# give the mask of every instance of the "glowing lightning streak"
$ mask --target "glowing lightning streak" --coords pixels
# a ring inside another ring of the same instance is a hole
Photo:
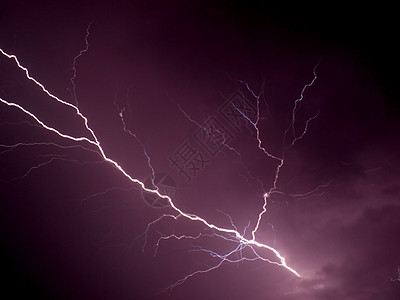
[[[0,98],[1,102],[9,106],[18,108],[26,114],[30,116],[44,128],[55,133],[61,137],[73,140],[77,142],[85,141],[97,147],[104,160],[114,166],[123,175],[132,182],[138,184],[143,190],[154,194],[168,201],[171,208],[175,210],[180,215],[192,221],[197,221],[212,229],[235,236],[240,243],[265,249],[272,251],[281,263],[275,262],[274,263],[285,268],[297,276],[300,277],[299,273],[287,265],[284,257],[274,248],[256,241],[254,236],[255,230],[253,232],[253,237],[251,240],[247,239],[236,230],[219,227],[196,215],[184,212],[175,205],[170,197],[162,194],[157,190],[147,188],[144,183],[128,174],[117,162],[109,158],[105,153],[93,130],[88,126],[88,120],[80,111],[78,107],[63,100],[50,93],[44,86],[32,77],[30,75],[28,69],[22,66],[15,55],[9,55],[0,48],[0,52],[5,56],[15,61],[21,70],[25,71],[26,77],[37,85],[50,97],[58,102],[74,109],[79,116],[84,120],[85,127],[90,133],[94,140],[91,140],[85,137],[74,137],[64,134],[40,121],[35,115],[19,105]],[[196,273],[194,273],[187,276],[192,276]],[[224,260],[223,259],[219,265],[221,265]],[[283,161],[281,163],[282,166]]]
[[[317,114],[310,118],[306,121],[305,126],[303,132],[300,136],[294,138],[291,144],[292,147],[298,140],[299,140],[303,138],[307,131],[309,124],[309,122],[313,120],[318,117],[318,116],[320,113],[319,109],[317,113]]]
[[[246,82],[247,89],[256,97],[257,103],[257,114],[256,121],[253,122],[250,118],[233,103],[232,104],[235,109],[246,119],[251,123],[256,131],[256,137],[258,144],[258,148],[264,152],[267,156],[275,160],[279,161],[278,167],[277,167],[273,184],[269,191],[263,195],[264,201],[263,205],[262,210],[259,214],[256,224],[252,232],[252,241],[255,241],[256,237],[255,235],[259,228],[262,217],[267,210],[266,208],[268,203],[267,199],[268,199],[272,191],[274,191],[277,187],[277,183],[279,176],[280,170],[284,164],[284,159],[276,156],[270,153],[262,146],[262,142],[260,136],[260,131],[258,125],[260,118],[260,113],[259,115],[260,107],[260,101],[261,93],[257,96],[250,88]]]
[[[175,283],[169,287],[160,292],[162,293],[166,291],[167,290],[171,290],[184,282],[189,278],[194,276],[198,274],[205,273],[209,272],[218,268],[226,261],[230,262],[228,259],[229,256],[240,251],[243,246],[241,245],[243,244],[239,244],[238,246],[231,251],[224,255],[219,255],[215,252],[215,256],[219,257],[221,260],[218,264],[205,270],[199,270],[189,274],[179,280]],[[209,252],[214,254],[214,252],[207,250],[202,249],[201,251],[204,251]]]
[[[199,239],[203,237],[217,237],[226,241],[235,242],[236,244],[237,240],[236,239],[223,236],[215,233],[209,234],[200,233],[196,236],[180,235],[173,234],[166,236],[165,236],[160,233],[160,236],[155,245],[155,249],[154,256],[156,256],[157,252],[158,249],[162,240],[176,239],[177,240],[188,239],[195,240]],[[196,250],[192,250],[190,251],[194,251]]]
[[[75,81],[77,72],[76,67],[77,60],[86,52],[89,50],[89,44],[88,40],[90,33],[90,31],[89,30],[92,23],[89,23],[89,24],[86,31],[85,42],[85,48],[80,51],[79,54],[74,57],[72,67],[73,72],[73,76],[70,79],[70,81],[72,85],[72,97],[78,107],[78,102],[76,94],[76,88]]]
[[[263,147],[258,126],[260,119],[260,102],[261,92],[258,96],[253,92],[248,84],[240,80],[241,83],[245,84],[250,93],[257,99],[257,112],[256,121],[253,121],[231,101],[232,106],[253,126],[256,131],[256,136],[258,143],[258,148],[264,152],[269,157],[279,161],[279,164],[276,170],[275,177],[273,185],[267,193],[264,193],[264,204],[260,213],[259,213],[257,222],[252,232],[252,241],[255,241],[257,232],[262,218],[267,209],[267,200],[272,193],[276,192],[278,177],[279,179],[280,170],[284,164],[284,151],[281,158],[280,158],[270,153]],[[188,278],[196,274],[208,272],[217,268],[225,261],[234,262],[225,256],[221,256],[210,250],[202,249],[199,250],[209,253],[214,257],[218,257],[222,260],[218,264],[205,270],[196,271],[179,280],[168,288],[172,288],[182,283]],[[297,103],[303,99],[303,95],[306,88],[313,85],[317,77],[315,72],[319,63],[319,61],[313,70],[314,77],[312,81],[303,87],[300,98],[296,99],[293,110],[292,111],[293,115],[292,123],[288,126],[294,126]],[[236,262],[244,260],[253,260],[260,259],[272,263],[277,263],[261,257],[249,242],[245,245],[250,247],[256,257],[252,259],[245,257],[240,257]],[[319,115],[319,110],[316,115],[307,120],[303,132],[299,137],[293,136],[292,146],[299,140],[303,138],[307,131],[309,122],[314,119]],[[230,252],[228,256],[234,253],[241,252],[244,247],[240,247],[243,241],[240,241],[239,247]],[[178,107],[190,121],[199,126],[199,124],[189,117],[178,104]],[[177,237],[174,235],[163,237],[161,237],[157,243],[157,250],[159,245],[159,241],[162,239],[168,239],[172,237]],[[185,236],[185,235],[178,238],[182,238],[195,239],[199,237]],[[233,227],[237,233],[237,229],[234,225],[229,215],[232,227]],[[273,224],[268,223],[271,227],[275,235]],[[286,136],[288,130],[286,129],[284,137]],[[275,246],[275,239],[274,244]]]
[[[31,172],[49,164],[55,161],[62,161],[75,163],[79,165],[83,165],[100,163],[104,163],[104,161],[86,162],[81,162],[72,158],[68,155],[59,155],[51,154],[49,155],[43,155],[45,158],[46,156],[50,157],[50,159],[37,165],[32,167],[24,174],[20,176],[7,180],[0,180],[2,182],[6,183],[10,183],[16,181],[25,179]]]
[[[245,85],[248,91],[256,98],[257,104],[257,112],[256,121],[253,122],[250,118],[233,103],[232,104],[237,111],[247,120],[251,123],[256,131],[256,138],[258,142],[258,148],[264,152],[267,156],[280,162],[279,163],[276,169],[274,181],[272,186],[268,192],[264,194],[264,203],[262,209],[260,213],[255,227],[252,232],[252,240],[256,239],[255,235],[258,230],[262,217],[266,211],[267,204],[267,200],[270,196],[277,188],[277,184],[279,177],[280,171],[284,164],[284,153],[282,153],[282,157],[278,157],[268,152],[262,145],[262,141],[260,137],[260,131],[258,127],[258,124],[260,120],[260,98],[262,94],[262,87],[259,96],[250,88],[249,84],[243,81],[239,81]],[[313,69],[313,74],[314,76],[311,82],[305,85],[304,85],[299,98],[294,101],[294,106],[292,110],[292,119],[289,126],[284,133],[284,142],[288,132],[291,127],[293,131],[293,139],[291,144],[292,146],[299,140],[303,138],[307,131],[309,122],[314,119],[319,115],[319,110],[316,115],[310,118],[306,122],[305,127],[302,134],[298,137],[296,137],[295,132],[296,111],[298,104],[304,99],[304,93],[306,89],[312,86],[317,78],[316,70],[319,65],[320,61],[319,60]]]
[[[144,155],[146,156],[148,165],[151,170],[151,180],[153,184],[156,188],[158,191],[158,187],[154,184],[155,176],[155,171],[151,163],[151,159],[147,152],[145,145],[140,140],[135,133],[134,133],[129,129],[128,128],[125,120],[124,113],[126,109],[125,107],[121,108],[118,106],[117,101],[118,89],[114,100],[114,104],[118,110],[120,119],[123,126],[123,130],[131,136],[136,140],[143,150]],[[127,100],[129,100],[129,89],[127,95]],[[129,102],[127,102],[128,104],[129,106]]]
[[[2,152],[0,152],[0,156],[1,155],[16,149],[16,148],[24,146],[52,146],[57,147],[63,149],[79,148],[83,150],[99,154],[98,152],[92,149],[84,147],[85,146],[79,145],[64,146],[51,142],[21,142],[16,144],[10,145],[6,145],[0,144],[0,147],[7,148],[9,149]]]
[[[86,141],[92,144],[97,146],[99,144],[85,137],[80,137],[78,138],[70,136],[71,135],[64,134],[53,128],[49,126],[48,126],[37,118],[34,114],[25,109],[21,106],[15,103],[9,102],[1,98],[0,97],[0,101],[5,104],[9,106],[18,108],[19,109],[31,117],[44,128],[55,133],[60,136],[64,138],[72,140],[77,142]],[[102,155],[104,157],[103,152]],[[99,149],[101,152],[100,148]]]
[[[24,174],[15,178],[8,180],[0,180],[1,182],[8,183],[8,184],[15,181],[24,179],[25,178],[32,172],[37,169],[47,165],[51,163],[56,160],[62,159],[64,158],[57,157],[53,157],[48,160],[48,161],[41,163],[36,166],[32,167]]]
[[[29,70],[21,65],[18,59],[15,55],[11,55],[6,53],[0,47],[0,52],[9,59],[13,59],[17,64],[19,68],[25,72],[26,77],[40,87],[47,95],[55,100],[60,103],[70,107],[75,110],[76,114],[81,117],[84,121],[86,129],[90,132],[93,137],[94,137],[95,141],[90,140],[84,137],[78,138],[74,138],[70,136],[61,134],[55,129],[45,125],[44,123],[39,120],[36,116],[19,105],[14,103],[9,103],[1,98],[2,102],[10,106],[13,106],[18,108],[33,118],[43,127],[48,130],[52,131],[58,134],[59,136],[77,141],[82,141],[84,140],[92,144],[97,146],[104,157],[102,148],[99,147],[99,143],[93,131],[88,125],[88,120],[80,111],[77,106],[63,100],[50,93],[42,84],[29,75]]]
[[[285,142],[286,136],[289,130],[292,129],[293,139],[291,146],[292,145],[293,146],[295,142],[303,137],[307,128],[308,124],[310,120],[308,120],[306,124],[306,128],[304,129],[303,133],[300,137],[296,138],[295,126],[296,116],[296,112],[298,105],[298,104],[302,102],[304,98],[304,94],[307,88],[311,87],[314,83],[318,77],[317,78],[316,70],[320,63],[320,61],[319,60],[313,69],[313,74],[314,76],[310,83],[307,84],[303,87],[299,98],[297,98],[294,102],[294,106],[292,110],[292,119],[288,127],[285,131],[283,141],[283,145]],[[310,119],[313,119],[317,117],[319,113],[320,112],[315,116]]]
[[[57,147],[63,149],[68,149],[79,148],[83,150],[99,154],[98,152],[92,149],[87,148],[81,145],[77,145],[65,146],[50,142],[20,142],[20,143],[9,145],[0,144],[0,148],[6,148],[7,150],[0,152],[0,156],[14,150],[19,147],[23,147],[28,146],[32,147],[39,146],[50,146]],[[25,174],[12,179],[6,180],[0,180],[1,181],[6,183],[10,183],[14,181],[26,178],[31,172],[39,168],[47,165],[51,163],[56,160],[69,161],[79,164],[83,164],[71,158],[67,155],[60,156],[55,154],[53,154],[51,158],[46,162],[44,162],[30,168]],[[50,154],[46,156],[51,156]],[[104,162],[103,160],[100,162]]]

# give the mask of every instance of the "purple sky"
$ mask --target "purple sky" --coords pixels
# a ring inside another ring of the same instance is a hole
[[[271,154],[284,158],[275,193],[271,195],[257,235],[258,241],[275,247],[302,277],[297,277],[284,268],[261,261],[224,264],[216,270],[194,276],[170,291],[158,293],[192,272],[206,269],[219,261],[198,248],[226,253],[236,244],[215,237],[192,240],[162,240],[156,249],[159,235],[212,233],[201,224],[183,219],[164,219],[149,229],[146,243],[143,235],[148,224],[162,215],[175,213],[171,208],[155,208],[145,203],[142,191],[94,153],[75,146],[92,147],[84,143],[74,143],[33,125],[33,120],[18,110],[0,103],[0,201],[3,268],[3,290],[20,297],[25,292],[43,299],[230,299],[312,300],[317,299],[399,299],[400,233],[400,176],[399,107],[395,73],[398,65],[395,23],[390,9],[372,7],[361,10],[346,8],[279,7],[223,1],[180,3],[176,1],[142,1],[84,4],[79,1],[41,1],[39,5],[26,1],[9,1],[0,5],[0,49],[17,56],[32,75],[57,96],[75,104],[71,95],[74,57],[85,48],[85,35],[89,24],[89,49],[77,60],[75,84],[79,108],[88,118],[106,153],[134,177],[144,182],[151,174],[146,152],[156,173],[169,175],[177,185],[173,203],[186,212],[195,214],[220,227],[232,228],[228,215],[241,233],[249,222],[251,231],[263,206],[263,194],[273,186],[275,172],[279,162],[268,157],[257,146],[256,129],[240,115],[235,119],[227,113],[238,96],[248,117],[255,121],[257,101],[245,85],[260,95],[258,127],[262,144]],[[49,125],[74,136],[88,136],[83,123],[71,110],[53,101],[28,80],[12,61],[0,55],[0,98],[23,105]],[[212,124],[224,132],[230,150],[202,144],[200,125]],[[305,85],[312,81],[317,63],[315,84],[305,90],[304,97],[296,111],[295,133],[300,137],[307,124],[307,133],[291,147],[292,131],[288,131],[283,147],[283,136],[292,119],[292,110]],[[198,170],[186,168],[184,173],[171,163],[188,145],[193,151],[191,160]],[[52,145],[6,147],[20,142],[46,142]],[[123,107],[125,126],[140,142],[125,131],[119,114]],[[272,253],[265,251],[262,256],[277,261]]]

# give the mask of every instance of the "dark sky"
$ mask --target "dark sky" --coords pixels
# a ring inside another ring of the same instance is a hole
[[[278,161],[269,157],[258,148],[256,129],[243,116],[227,114],[233,103],[239,104],[254,123],[258,101],[247,88],[260,95],[258,128],[262,145],[275,156],[284,158],[275,192],[271,195],[257,235],[258,241],[275,247],[302,277],[297,277],[286,269],[259,260],[224,264],[216,270],[194,276],[170,291],[158,293],[190,273],[215,265],[220,261],[198,248],[227,254],[238,243],[214,237],[194,240],[162,240],[156,248],[159,236],[212,234],[204,225],[181,218],[166,218],[150,226],[146,242],[143,234],[149,223],[163,215],[176,213],[170,208],[151,207],[146,201],[158,200],[147,195],[93,151],[95,146],[66,140],[37,126],[31,117],[0,102],[0,224],[3,279],[2,290],[18,297],[26,294],[44,299],[266,299],[276,300],[353,299],[400,299],[400,281],[398,271],[400,264],[400,162],[398,82],[398,47],[394,7],[386,6],[349,7],[345,4],[293,5],[285,3],[280,6],[239,1],[120,1],[108,2],[58,1],[3,1],[0,5],[0,48],[10,54],[15,54],[32,75],[56,96],[79,107],[98,137],[107,156],[119,163],[130,175],[144,182],[151,174],[146,153],[163,187],[175,188],[174,203],[185,212],[195,214],[220,227],[232,228],[228,215],[241,233],[250,221],[250,232],[263,205],[263,194],[272,188]],[[0,98],[20,104],[49,125],[73,136],[89,136],[82,122],[70,108],[57,103],[26,78],[14,62],[0,55]],[[282,138],[292,119],[292,110],[305,85],[312,81],[314,67],[317,78],[312,86],[306,89],[296,111],[295,133],[299,138],[307,125],[307,133],[291,147],[292,129]],[[205,144],[200,126],[211,125],[224,133],[227,147]],[[88,49],[76,62],[76,100],[72,95],[73,60],[85,46],[85,38],[89,24]],[[185,150],[193,151],[182,171],[174,163]],[[272,253],[265,251],[262,256],[277,261]],[[123,108],[125,128],[119,114]],[[248,247],[242,254],[251,257]],[[31,143],[9,148],[18,143]]]

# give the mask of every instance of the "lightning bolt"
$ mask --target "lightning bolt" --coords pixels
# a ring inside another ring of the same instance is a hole
[[[283,146],[284,148],[286,137],[287,135],[290,130],[292,131],[293,139],[291,143],[291,147],[292,146],[299,140],[304,137],[305,134],[308,128],[308,125],[310,121],[314,119],[318,116],[320,112],[318,110],[318,113],[314,116],[310,118],[306,121],[305,127],[302,134],[300,136],[296,137],[296,131],[295,127],[297,111],[298,108],[303,101],[305,91],[312,86],[317,79],[316,69],[317,69],[320,63],[320,61],[319,60],[313,69],[313,75],[314,75],[312,79],[308,84],[304,85],[301,91],[300,95],[301,96],[294,101],[294,105],[292,111],[292,119],[289,125],[285,131],[284,133],[283,142]]]
[[[118,114],[122,123],[124,132],[128,134],[135,139],[137,143],[141,146],[144,154],[147,160],[147,163],[151,171],[151,180],[154,186],[158,189],[158,188],[154,183],[155,175],[155,171],[151,163],[151,159],[147,151],[145,146],[135,133],[134,133],[129,129],[128,129],[124,114],[126,109],[126,107],[120,107],[117,102],[118,92],[118,88],[115,96],[114,103],[114,104],[117,109],[119,112]],[[127,94],[127,102],[129,106],[129,95],[130,89],[129,87]]]
[[[260,137],[260,130],[258,126],[260,119],[260,100],[263,91],[262,87],[259,94],[255,93],[247,82],[240,80],[239,82],[245,85],[247,89],[256,100],[256,120],[254,121],[241,110],[233,103],[231,103],[234,108],[254,127],[256,134],[257,146],[266,156],[277,161],[278,162],[272,186],[263,196],[264,202],[262,209],[258,216],[256,224],[252,232],[252,240],[256,240],[256,234],[259,228],[263,216],[267,210],[267,204],[271,194],[277,190],[277,185],[281,169],[284,165],[285,161],[284,156],[284,146],[281,158],[269,152],[263,145],[263,143]],[[312,80],[302,88],[299,98],[294,101],[294,105],[292,111],[292,119],[288,127],[284,133],[284,141],[289,130],[292,128],[293,132],[293,139],[291,143],[292,146],[299,140],[304,137],[308,129],[309,122],[316,118],[320,114],[318,113],[307,120],[302,134],[296,137],[295,131],[296,113],[298,105],[304,98],[304,94],[305,90],[313,85],[317,78],[316,70],[320,63],[319,60],[313,69],[313,74],[314,76]]]
[[[85,43],[85,48],[80,51],[74,58],[73,60],[72,67],[73,73],[71,79],[70,77],[71,86],[72,84],[72,89],[71,93],[72,97],[76,104],[76,106],[78,106],[78,102],[76,92],[76,87],[75,80],[77,76],[77,72],[76,65],[79,58],[85,53],[89,50],[89,43],[88,39],[90,34],[90,28],[92,23],[89,23],[89,24],[86,30]]]
[[[263,145],[260,135],[259,123],[260,121],[260,101],[263,91],[263,87],[258,95],[250,88],[249,84],[243,81],[239,80],[256,100],[256,117],[254,121],[241,110],[231,101],[231,104],[248,122],[255,130],[256,134],[257,147],[269,158],[276,160],[278,162],[272,187],[263,195],[264,203],[254,228],[251,232],[252,240],[240,239],[236,236],[228,235],[230,236],[222,238],[227,241],[236,243],[235,247],[224,254],[221,254],[211,250],[200,247],[194,251],[200,251],[209,254],[211,257],[219,259],[218,263],[205,269],[195,271],[178,280],[163,291],[171,290],[177,286],[183,283],[188,279],[198,274],[209,272],[218,268],[225,263],[237,263],[243,261],[248,261],[261,260],[269,263],[281,265],[285,264],[284,258],[280,256],[281,264],[275,262],[261,256],[253,246],[256,239],[256,234],[260,226],[263,215],[266,213],[268,200],[272,194],[285,194],[277,189],[278,180],[280,171],[284,164],[284,157],[285,151],[284,146],[281,158],[269,152]],[[197,240],[206,236],[216,236],[220,238],[222,237],[214,233],[210,234],[201,234],[193,236],[189,235],[178,235],[174,234],[168,235],[164,235],[159,232],[160,236],[155,245],[155,255],[157,252],[161,241],[165,240],[174,239],[180,240],[185,239]],[[288,128],[294,127],[296,120],[296,109],[299,102],[303,101],[305,89],[312,86],[317,78],[316,69],[320,62],[318,62],[313,70],[314,77],[311,82],[305,85],[302,90],[299,98],[294,101],[294,106],[292,112],[292,119]],[[322,195],[325,193],[316,194],[316,192],[325,187],[329,186],[329,183],[326,184],[320,185],[310,191],[299,194],[289,194],[288,196],[295,198],[304,199],[311,196]],[[317,114],[307,119],[302,134],[298,136],[294,135],[291,146],[304,137],[307,132],[309,124],[313,119],[318,118],[319,110]],[[189,122],[194,123],[196,126],[205,130],[200,123],[192,118],[179,104],[174,102]],[[248,169],[243,163],[240,153],[235,149],[224,143],[224,146],[236,153],[240,158],[243,165],[249,176],[259,182],[259,180],[252,177]],[[220,212],[229,218],[230,223],[236,234],[239,232],[231,217],[227,214]],[[273,244],[275,248],[276,236],[275,229],[272,223],[266,223],[271,227],[274,237]],[[253,257],[243,256],[241,253],[246,249],[250,249]],[[151,223],[152,226],[166,216],[165,215]],[[241,236],[244,237],[247,229],[250,225],[250,221]],[[145,241],[147,241],[147,234],[150,227],[148,227],[145,233],[146,237]],[[229,101],[229,99],[220,93],[223,98]],[[284,134],[285,138],[289,129],[287,129]],[[263,246],[255,244],[261,248]],[[232,258],[235,254],[237,258]],[[277,253],[274,254],[279,257]]]
[[[55,128],[48,125],[35,114],[18,104],[0,97],[0,102],[9,107],[19,110],[34,120],[38,125],[62,138],[78,143],[86,143],[95,150],[79,144],[82,149],[96,152],[104,162],[110,164],[123,176],[133,183],[139,186],[142,190],[153,194],[168,201],[170,206],[176,214],[165,214],[148,225],[146,232],[156,223],[164,218],[171,218],[175,220],[182,218],[192,222],[199,222],[212,232],[211,234],[200,234],[195,236],[171,235],[166,236],[161,235],[156,244],[156,251],[161,241],[169,239],[198,239],[206,237],[215,237],[237,243],[236,247],[224,254],[219,254],[210,250],[201,248],[200,250],[220,260],[219,263],[205,270],[200,270],[192,273],[179,280],[168,288],[172,288],[182,283],[187,279],[197,274],[212,271],[226,262],[238,262],[244,260],[259,260],[282,267],[296,276],[300,277],[299,273],[287,264],[285,259],[278,250],[271,246],[257,241],[256,236],[261,220],[267,209],[267,200],[276,189],[280,171],[284,164],[284,158],[275,155],[267,151],[262,142],[258,125],[260,120],[260,95],[254,93],[246,82],[248,89],[257,100],[257,116],[254,122],[242,112],[241,113],[255,129],[258,148],[270,158],[278,162],[272,187],[263,195],[264,203],[260,212],[255,226],[251,232],[251,238],[245,238],[247,225],[243,233],[239,232],[229,216],[232,228],[220,227],[195,214],[186,212],[176,206],[169,196],[161,194],[158,189],[147,188],[143,182],[127,172],[114,160],[108,157],[94,131],[89,125],[89,120],[78,108],[75,90],[76,69],[75,65],[77,60],[88,48],[89,24],[86,37],[86,48],[79,53],[74,59],[73,66],[73,76],[70,80],[73,86],[73,97],[76,103],[72,104],[52,94],[44,85],[31,76],[28,69],[22,65],[16,56],[7,53],[0,48],[1,55],[15,62],[20,70],[24,72],[26,78],[39,87],[43,93],[55,101],[73,111],[82,121],[90,137],[82,136],[73,136],[62,132]],[[315,71],[318,65],[313,69],[314,79],[302,89],[300,98],[295,100],[293,109],[291,126],[286,130],[285,135],[290,128],[294,129],[296,110],[299,102],[303,101],[303,94],[306,88],[312,86],[317,77]],[[135,135],[127,129],[124,117],[125,108],[120,108],[119,115],[125,131],[137,139]],[[245,249],[249,249],[254,257],[240,257],[233,260],[232,255],[240,253]],[[302,135],[297,137],[293,134],[294,138],[292,144],[302,138],[306,132],[310,121],[318,116],[316,115],[308,120]],[[276,257],[276,261],[264,257],[259,253],[264,250],[268,250]],[[13,145],[3,145],[3,147],[11,149],[22,146],[29,146],[27,142]],[[56,159],[71,159],[67,157],[53,157],[43,164],[47,164]],[[151,166],[149,157],[144,149],[150,166],[154,175],[154,170]],[[39,166],[35,166],[27,172],[29,173]],[[143,250],[147,242],[147,233],[145,239]],[[43,145],[40,143],[33,143],[29,145]]]

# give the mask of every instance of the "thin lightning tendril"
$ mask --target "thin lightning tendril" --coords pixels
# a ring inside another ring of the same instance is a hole
[[[145,146],[135,133],[132,132],[127,126],[124,115],[126,108],[127,107],[122,107],[122,108],[117,104],[118,90],[117,90],[114,101],[114,104],[119,112],[118,114],[122,123],[124,132],[128,134],[133,137],[143,150],[144,155],[146,156],[147,162],[148,165],[151,170],[151,180],[154,186],[155,186],[157,190],[158,188],[154,183],[155,175],[155,171],[151,163],[151,159],[147,151]],[[129,106],[129,93],[130,89],[128,89],[127,98],[128,104]]]
[[[51,146],[63,149],[66,149],[79,148],[83,150],[99,154],[97,151],[83,146],[81,145],[69,145],[69,146],[57,144],[58,143],[48,142],[21,142],[12,145],[8,145],[0,144],[0,148],[2,147],[8,149],[1,152],[0,151],[0,155],[1,155],[14,150],[19,147],[30,146]]]
[[[320,64],[319,60],[313,69],[313,74],[314,76],[310,83],[307,84],[303,86],[302,91],[301,89],[300,97],[295,100],[294,102],[294,106],[292,110],[292,119],[287,129],[285,130],[283,140],[283,149],[285,143],[286,137],[291,128],[292,132],[293,138],[293,140],[291,144],[292,147],[295,143],[295,142],[302,138],[305,134],[307,130],[309,122],[314,119],[318,116],[320,112],[318,110],[318,113],[313,117],[307,120],[305,127],[302,134],[298,137],[296,137],[295,122],[296,124],[296,115],[298,106],[301,104],[304,98],[304,94],[307,89],[308,88],[312,86],[318,77],[317,78],[316,70]]]
[[[89,44],[88,40],[90,33],[90,31],[89,30],[92,23],[89,23],[89,24],[86,30],[85,43],[85,48],[83,49],[74,57],[72,65],[73,75],[70,79],[70,80],[72,87],[72,92],[71,90],[72,97],[76,104],[76,106],[78,106],[78,102],[76,92],[76,87],[75,80],[77,75],[77,71],[76,66],[78,59],[85,53],[89,50]]]

